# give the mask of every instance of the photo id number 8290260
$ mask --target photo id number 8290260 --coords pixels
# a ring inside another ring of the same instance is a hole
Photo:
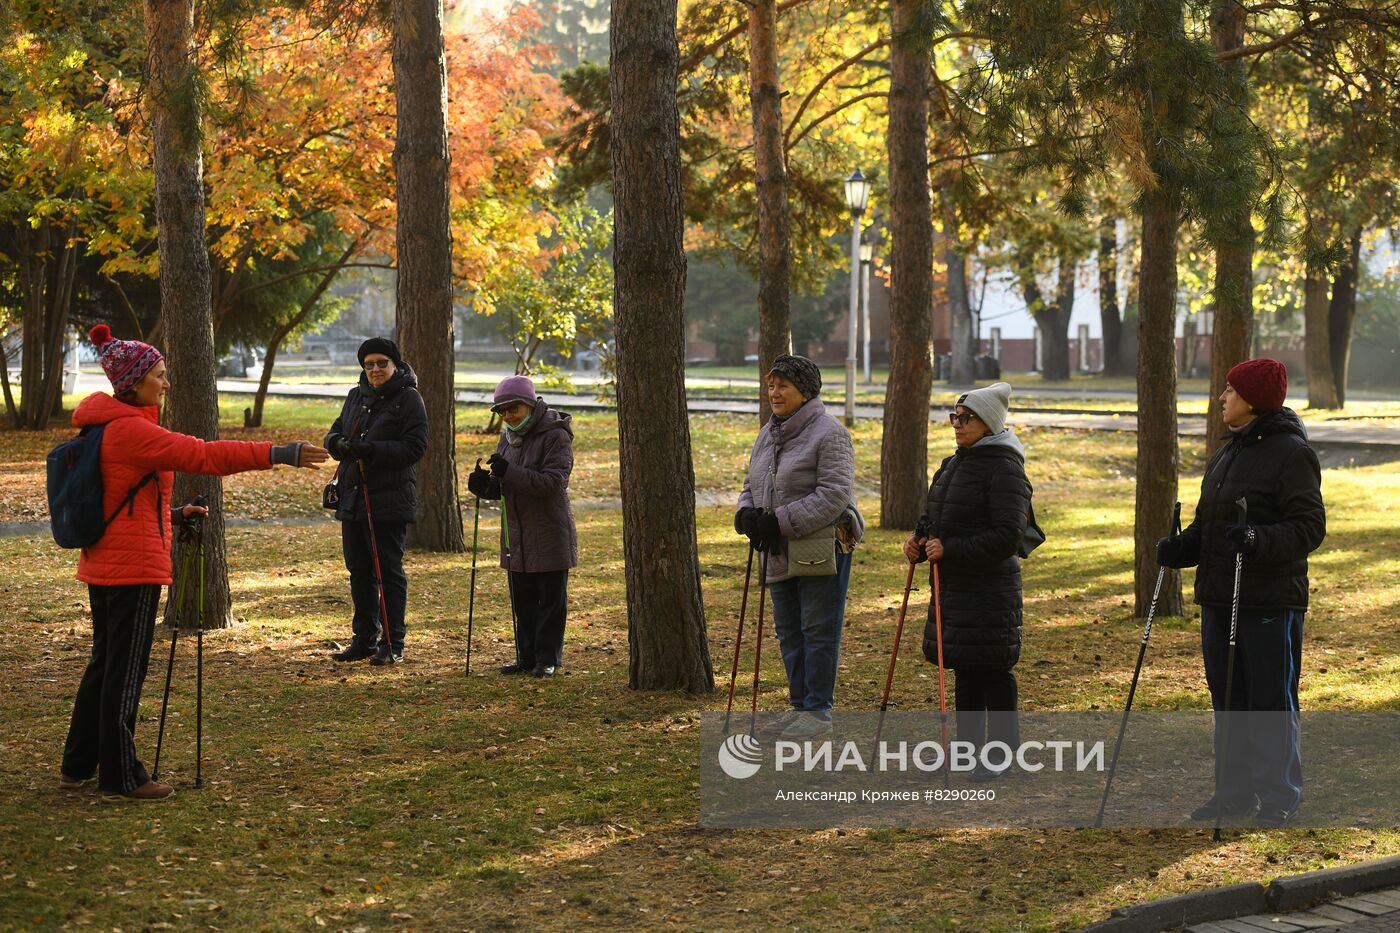
[[[925,798],[935,802],[973,801],[993,801],[997,798],[995,789],[989,788],[935,788],[925,793]]]

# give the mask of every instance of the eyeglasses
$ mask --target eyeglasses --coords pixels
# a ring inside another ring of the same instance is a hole
[[[966,426],[976,415],[971,412],[965,412],[961,413],[953,412],[949,412],[949,421],[951,425],[958,427]]]
[[[363,362],[363,367],[367,372],[375,369],[388,369],[392,364],[392,360],[386,358],[378,360],[367,360]]]

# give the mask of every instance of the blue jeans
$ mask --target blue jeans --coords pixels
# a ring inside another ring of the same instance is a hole
[[[770,585],[774,624],[788,680],[790,701],[793,709],[811,711],[828,719],[833,704],[846,597],[851,567],[851,554],[837,553],[837,574],[817,577],[796,577]]]
[[[1249,712],[1249,716],[1220,715],[1225,709],[1230,613],[1230,607],[1202,606],[1202,642],[1206,676],[1216,714],[1215,744],[1217,760],[1220,764],[1220,795],[1232,803],[1247,802],[1251,795],[1258,796],[1261,807],[1293,810],[1301,800],[1303,783],[1300,740],[1298,695],[1304,613],[1286,609],[1260,610],[1241,609],[1238,614],[1234,679],[1231,685],[1230,709]],[[1225,719],[1232,719],[1226,748]]]

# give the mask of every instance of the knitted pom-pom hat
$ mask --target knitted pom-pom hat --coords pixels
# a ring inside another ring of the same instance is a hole
[[[163,360],[162,354],[150,344],[136,340],[122,340],[114,338],[107,324],[98,324],[90,330],[89,337],[99,355],[99,361],[112,387],[114,395],[119,396],[136,385],[152,369]]]

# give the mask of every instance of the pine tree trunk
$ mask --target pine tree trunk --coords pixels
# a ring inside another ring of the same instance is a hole
[[[932,302],[932,211],[928,167],[928,57],[896,40],[891,47],[888,146],[890,166],[891,264],[890,325],[890,370],[883,423],[881,459],[881,528],[912,529],[922,511],[928,483],[927,460],[929,405],[932,376],[930,353]],[[900,36],[914,23],[922,0],[892,0],[893,35]]]
[[[1309,262],[1304,287],[1305,357],[1309,408],[1335,409],[1342,406],[1336,390],[1336,378],[1333,372],[1329,299],[1329,279],[1324,265]]]
[[[977,354],[977,339],[973,332],[967,273],[967,257],[959,237],[958,219],[955,204],[950,193],[944,188],[940,193],[944,227],[944,261],[947,272],[947,299],[950,322],[951,364],[950,384],[964,386],[973,384],[976,378],[974,358]]]
[[[1252,261],[1255,235],[1246,198],[1245,203],[1231,213],[1226,224],[1227,232],[1213,244],[1216,258],[1214,291],[1215,311],[1211,353],[1211,378],[1207,420],[1207,455],[1213,453],[1223,442],[1220,397],[1225,387],[1227,373],[1235,364],[1250,358],[1253,338]],[[1238,0],[1214,0],[1211,16],[1212,39],[1217,52],[1233,51],[1243,45],[1248,12]],[[1244,59],[1236,59],[1223,65],[1230,80],[1233,101],[1242,114],[1248,115],[1249,89]]]
[[[1122,357],[1122,320],[1118,300],[1117,280],[1118,276],[1118,248],[1116,218],[1108,217],[1101,222],[1099,234],[1098,269],[1100,316],[1102,336],[1101,344],[1103,373],[1110,376],[1122,375],[1129,370]]]
[[[442,0],[394,0],[393,62],[397,110],[397,136],[394,152],[398,222],[396,237],[397,264],[396,321],[402,354],[415,372],[427,412],[428,442],[426,453],[417,466],[418,517],[409,528],[408,542],[412,547],[439,552],[465,551],[455,460],[455,416],[449,162],[446,122],[447,99],[442,21]]]
[[[146,0],[145,17],[148,54],[147,96],[153,130],[155,200],[160,268],[161,329],[173,389],[168,394],[163,418],[169,429],[208,440],[218,439],[218,410],[211,298],[211,276],[206,243],[204,194],[202,181],[200,83],[195,49],[193,0]],[[203,494],[210,511],[204,526],[205,576],[205,628],[224,628],[232,621],[226,561],[221,479],[179,472],[164,506],[183,503]],[[175,568],[181,567],[185,545],[177,541],[172,554]],[[168,603],[166,620],[173,625],[177,620]]]
[[[1362,230],[1357,227],[1350,237],[1348,259],[1339,269],[1334,279],[1329,307],[1329,340],[1335,389],[1339,408],[1344,407],[1348,377],[1352,330],[1356,312],[1358,276]]]
[[[1177,237],[1180,218],[1178,203],[1170,192],[1159,190],[1144,198],[1141,244],[1137,372],[1138,414],[1135,540],[1135,616],[1147,616],[1157,578],[1156,541],[1169,531],[1178,486],[1177,405],[1177,381],[1174,327],[1177,292]],[[1158,615],[1179,616],[1183,608],[1179,574],[1169,574],[1157,608]]]
[[[629,632],[629,685],[635,689],[663,689],[699,693],[711,691],[714,685],[701,592],[695,521],[694,475],[684,388],[684,336],[683,299],[686,271],[678,111],[675,97],[679,59],[675,0],[613,0],[611,21],[610,126],[614,192],[614,302],[623,537]]]
[[[789,214],[776,37],[776,0],[752,0],[749,19],[750,87],[754,143],[758,216],[759,284],[759,373],[761,384],[776,357],[791,352]],[[766,391],[759,387],[759,424],[765,423],[771,412]]]

